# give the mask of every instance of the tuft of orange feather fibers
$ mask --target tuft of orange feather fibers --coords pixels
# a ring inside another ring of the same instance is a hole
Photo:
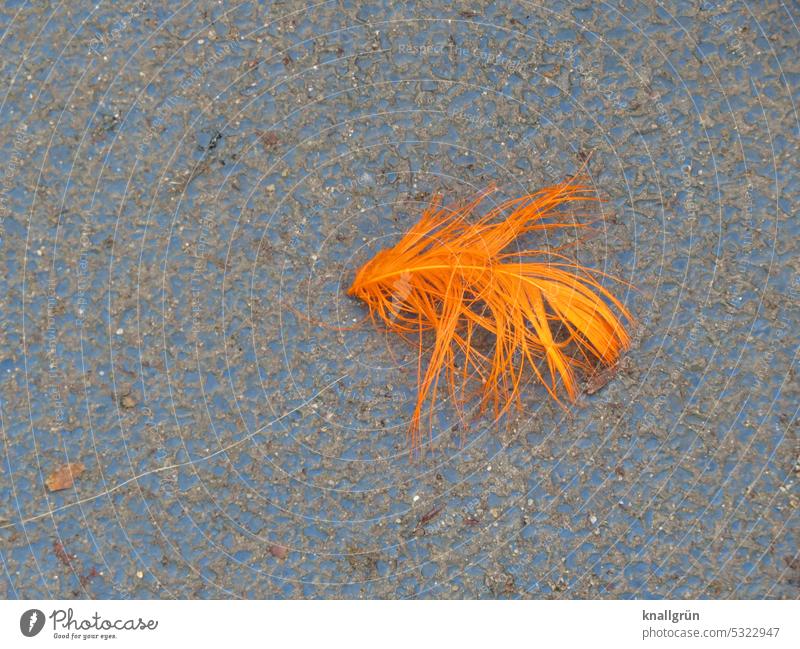
[[[561,391],[573,402],[578,394],[576,371],[593,371],[599,366],[613,366],[631,343],[621,318],[632,324],[631,313],[600,281],[611,276],[578,264],[553,249],[510,250],[512,243],[525,233],[586,225],[557,221],[559,207],[569,203],[599,200],[587,186],[574,178],[527,195],[501,203],[473,221],[477,206],[496,188],[490,187],[462,206],[445,207],[437,194],[420,219],[393,247],[381,250],[358,270],[348,294],[366,302],[373,320],[382,322],[387,328],[412,340],[419,348],[417,401],[408,434],[413,449],[419,446],[424,404],[430,402],[430,429],[433,409],[444,382],[456,405],[472,377],[480,382],[481,410],[491,403],[498,418],[515,403],[521,407],[520,392],[525,371],[530,370],[562,406]],[[494,338],[493,350],[477,349],[481,331]],[[423,334],[431,331],[434,341],[425,367]]]

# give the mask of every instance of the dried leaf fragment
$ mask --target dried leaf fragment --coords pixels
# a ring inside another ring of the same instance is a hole
[[[85,470],[85,466],[81,463],[68,463],[56,469],[46,478],[45,483],[47,487],[50,491],[57,491],[67,489],[73,486],[74,480],[78,478]]]
[[[612,365],[614,366],[599,370],[590,375],[586,383],[585,390],[585,394],[592,395],[598,392],[611,382],[618,372],[618,364]]]

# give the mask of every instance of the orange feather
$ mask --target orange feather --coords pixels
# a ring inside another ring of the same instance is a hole
[[[585,225],[557,221],[558,207],[573,202],[597,201],[590,188],[573,179],[500,204],[477,219],[470,219],[481,201],[495,189],[490,187],[461,207],[444,207],[438,194],[417,223],[392,247],[380,251],[358,270],[348,294],[366,302],[374,321],[382,321],[388,329],[413,340],[419,351],[417,400],[409,431],[412,448],[418,447],[424,404],[430,402],[431,418],[443,377],[456,405],[471,376],[481,381],[481,410],[491,403],[498,418],[514,403],[521,405],[520,390],[525,371],[531,370],[557,402],[561,403],[559,382],[571,402],[578,396],[576,370],[592,371],[599,366],[612,366],[630,345],[630,338],[619,316],[631,324],[633,319],[624,305],[601,284],[600,279],[609,275],[580,265],[553,249],[508,250],[519,236],[530,232]],[[495,339],[494,350],[479,350],[477,334],[482,331]],[[432,351],[423,368],[423,336],[427,331],[433,334]]]

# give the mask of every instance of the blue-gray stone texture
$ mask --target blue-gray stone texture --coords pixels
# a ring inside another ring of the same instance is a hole
[[[7,2],[0,11],[2,350],[0,357],[0,596],[7,598],[796,598],[800,594],[797,328],[800,310],[798,131],[800,12],[794,2],[767,1],[393,2]],[[504,197],[525,194],[575,173],[585,163],[587,177],[605,201],[565,216],[597,221],[592,236],[565,235],[578,260],[630,283],[607,282],[637,317],[633,346],[605,386],[592,385],[565,413],[532,378],[525,383],[521,410],[500,421],[472,413],[461,426],[452,403],[439,400],[425,452],[411,458],[405,436],[416,396],[415,348],[366,320],[365,306],[344,294],[356,268],[412,224],[436,191],[458,200],[495,181]],[[50,491],[44,481],[67,462],[84,465],[72,488]]]

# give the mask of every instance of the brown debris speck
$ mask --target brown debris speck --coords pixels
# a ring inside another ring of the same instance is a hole
[[[272,556],[280,560],[286,559],[288,555],[288,549],[284,546],[278,544],[274,544],[269,546],[269,551]]]
[[[57,491],[67,489],[73,486],[74,480],[78,478],[85,470],[85,466],[81,463],[69,463],[56,469],[46,478],[45,483],[47,487],[50,491]]]

